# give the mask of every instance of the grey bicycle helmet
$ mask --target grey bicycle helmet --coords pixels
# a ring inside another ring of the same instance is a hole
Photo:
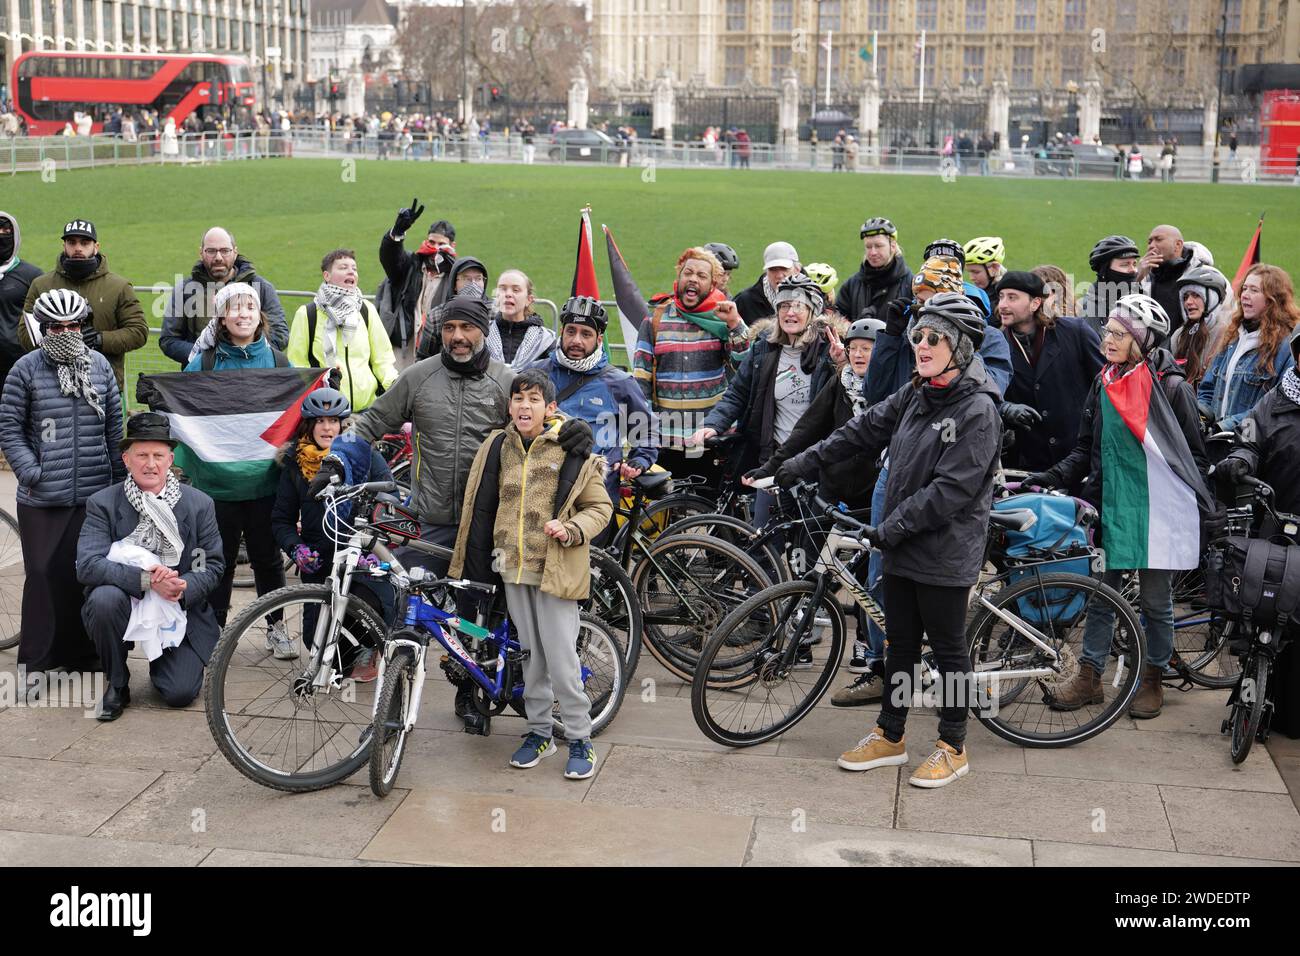
[[[882,217],[873,217],[864,222],[860,230],[860,238],[865,238],[872,235],[884,235],[896,238],[897,232],[896,226],[889,219]]]
[[[916,326],[924,325],[927,316],[945,320],[956,326],[960,333],[970,338],[976,350],[983,344],[987,324],[983,312],[977,303],[963,293],[951,292],[942,292],[934,295],[922,306],[914,322]]]
[[[313,390],[306,395],[301,404],[301,414],[304,419],[313,419],[325,417],[335,417],[341,420],[350,417],[352,410],[348,398],[336,389],[326,387]]]
[[[778,305],[786,301],[803,301],[810,307],[812,318],[823,314],[825,307],[825,296],[819,286],[808,276],[802,273],[794,273],[782,280],[778,287],[774,302]]]
[[[737,254],[731,246],[720,242],[711,242],[702,247],[707,251],[712,253],[726,272],[731,272],[739,268],[739,259]]]
[[[860,339],[874,341],[879,333],[885,329],[885,322],[874,318],[861,318],[852,323],[842,337],[842,342],[846,344],[851,341]]]

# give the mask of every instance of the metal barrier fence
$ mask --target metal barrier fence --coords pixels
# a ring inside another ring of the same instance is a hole
[[[935,174],[949,179],[969,175],[1021,178],[1123,178],[1117,164],[1038,155],[1028,148],[982,157],[973,155],[944,157],[931,150],[860,146],[855,160],[843,153],[837,158],[831,144],[720,144],[706,149],[700,142],[647,140],[589,146],[561,144],[542,134],[527,148],[518,135],[495,134],[484,139],[423,137],[406,144],[389,137],[302,128],[283,132],[244,131],[228,134],[187,134],[173,138],[150,133],[130,142],[118,136],[14,138],[0,140],[0,172],[40,171],[44,172],[109,165],[199,165],[240,160],[289,157],[429,162],[588,164],[640,168],[642,177],[655,167],[688,168],[846,171],[850,173],[890,173]],[[1232,160],[1223,149],[1218,179],[1227,182],[1291,183],[1298,173],[1293,159],[1264,166],[1248,149]],[[1207,151],[1187,148],[1176,162],[1174,181],[1211,181],[1215,166]],[[1148,166],[1142,179],[1159,181],[1158,148],[1146,153]]]
[[[135,401],[135,383],[140,374],[151,374],[180,371],[180,365],[162,352],[160,346],[162,305],[154,302],[171,294],[171,286],[162,283],[151,286],[133,286],[151,323],[148,340],[143,347],[127,354],[125,367],[126,399],[132,411],[142,407]],[[316,292],[303,290],[276,290],[285,310],[286,320],[291,326],[297,309],[314,298]],[[547,298],[536,298],[534,308],[558,335],[560,330],[559,322],[560,304]],[[607,335],[606,343],[612,360],[623,367],[630,368],[630,359],[635,343],[610,342]],[[618,326],[617,318],[619,314],[616,301],[601,301],[609,312],[611,329]],[[365,299],[373,303],[374,295],[364,295]],[[620,350],[623,354],[621,363],[616,356]],[[153,321],[159,322],[159,326],[152,325]]]

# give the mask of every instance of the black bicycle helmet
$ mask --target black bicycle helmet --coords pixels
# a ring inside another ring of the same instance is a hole
[[[53,323],[81,323],[91,310],[86,299],[73,289],[55,288],[40,294],[33,303],[32,314],[38,325]]]
[[[860,231],[860,238],[865,238],[872,235],[885,235],[896,238],[897,230],[893,223],[885,217],[873,217],[864,222]]]
[[[739,268],[739,259],[737,254],[731,246],[720,242],[712,242],[707,244],[702,248],[715,255],[725,272],[731,272]]]
[[[879,333],[885,329],[885,322],[874,318],[861,318],[851,324],[843,336],[841,341],[846,345],[851,341],[860,339],[874,341]]]
[[[965,253],[960,243],[947,238],[941,238],[932,242],[924,248],[923,261],[935,256],[944,256],[957,259],[964,269],[965,263]]]
[[[350,417],[352,410],[348,398],[336,389],[326,387],[315,389],[307,394],[301,405],[301,414],[304,419],[313,419],[325,417],[335,417],[341,420]]]
[[[560,322],[561,326],[572,323],[590,325],[603,334],[607,327],[608,321],[608,313],[596,298],[582,295],[572,297],[566,301],[560,312]]]
[[[785,301],[805,301],[810,305],[812,318],[823,314],[825,307],[825,296],[820,287],[808,275],[801,273],[793,273],[781,281],[777,289],[775,300],[777,305]]]
[[[975,349],[982,345],[987,325],[983,312],[978,304],[963,293],[943,292],[934,295],[922,306],[914,322],[916,326],[923,326],[927,317],[941,318],[955,325],[961,333],[971,338]]]
[[[1099,275],[1105,270],[1111,259],[1118,257],[1135,257],[1139,255],[1139,250],[1134,240],[1128,237],[1120,235],[1112,235],[1102,239],[1095,244],[1089,256],[1089,264],[1093,271]]]

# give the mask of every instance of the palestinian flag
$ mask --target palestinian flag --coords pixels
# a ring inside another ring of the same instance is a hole
[[[571,297],[586,296],[599,300],[600,296],[595,272],[590,215],[590,207],[585,207],[581,212],[575,268],[571,289]]]
[[[301,420],[300,404],[307,392],[324,385],[329,370],[286,368],[166,373],[140,376],[136,395],[152,409],[168,416],[173,437],[180,443],[175,451],[176,461],[195,487],[219,501],[243,501],[275,494],[280,472],[273,459],[280,445],[292,439]]]
[[[641,324],[650,314],[646,300],[639,289],[622,254],[617,245],[610,229],[602,224],[607,243],[607,250],[618,309],[621,329],[629,360],[635,350]]]
[[[1254,233],[1231,284],[1235,296],[1240,296],[1241,287],[1248,272],[1251,267],[1260,263],[1261,259],[1261,243],[1264,214],[1261,213]]]
[[[1208,493],[1163,390],[1157,386],[1148,363],[1143,362],[1121,377],[1113,365],[1103,370],[1103,383],[1100,394],[1101,427],[1102,507],[1102,540],[1109,569],[1194,569],[1200,558],[1200,501],[1208,505]]]

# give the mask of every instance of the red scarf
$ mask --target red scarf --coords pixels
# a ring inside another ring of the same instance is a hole
[[[426,255],[431,256],[441,251],[448,251],[454,253],[454,243],[450,245],[443,245],[435,243],[426,238],[416,252],[417,255]]]
[[[675,290],[671,293],[661,293],[654,296],[650,299],[650,305],[655,306],[670,298],[677,311],[688,314],[706,312],[712,312],[720,302],[725,301],[727,297],[722,291],[715,289],[702,299],[693,310],[684,306]]]

